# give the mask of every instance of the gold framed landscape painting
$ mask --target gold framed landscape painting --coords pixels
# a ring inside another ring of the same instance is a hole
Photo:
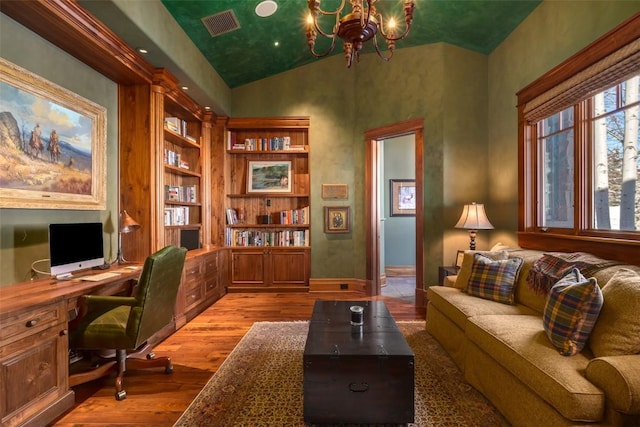
[[[0,155],[0,208],[68,209],[87,210],[106,210],[106,112],[105,108],[18,66],[0,58]]]
[[[247,166],[247,193],[292,193],[292,161],[248,161]]]

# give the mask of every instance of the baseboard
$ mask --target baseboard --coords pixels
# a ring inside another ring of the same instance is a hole
[[[411,276],[416,276],[416,266],[385,266],[384,274],[388,277]]]
[[[310,279],[309,284],[309,292],[325,292],[346,291],[366,293],[365,281],[360,279],[332,278],[324,278],[320,279]]]

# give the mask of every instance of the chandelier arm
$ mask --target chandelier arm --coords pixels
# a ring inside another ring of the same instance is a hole
[[[393,56],[394,49],[392,48],[388,49],[389,54],[388,56],[384,56],[381,50],[379,49],[377,40],[377,36],[373,36],[373,42],[375,50],[380,58],[388,62]]]
[[[406,27],[403,33],[399,36],[391,35],[391,36],[386,34],[383,29],[382,25],[380,25],[380,33],[386,40],[391,41],[398,41],[404,39],[408,34],[410,30],[410,25]]]
[[[331,44],[327,50],[324,53],[318,54],[314,51],[314,47],[310,47],[310,53],[316,58],[321,58],[326,56],[333,52],[333,51],[335,47],[335,42],[336,38],[335,36],[333,37],[329,37],[332,39]]]

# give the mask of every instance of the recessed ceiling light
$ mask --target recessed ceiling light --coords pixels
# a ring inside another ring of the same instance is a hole
[[[144,48],[137,48],[137,51],[142,54],[147,54],[148,52],[148,50]]]
[[[267,17],[273,15],[276,11],[278,7],[276,2],[272,0],[264,0],[257,5],[255,9],[256,14],[261,17]]]
[[[209,110],[212,108],[209,106],[205,106],[204,108],[205,110]]]
[[[277,40],[275,43],[274,41],[274,46],[277,47],[279,46],[279,42]]]
[[[184,89],[185,91],[189,90],[189,87],[187,86],[183,86],[181,87],[183,91]]]

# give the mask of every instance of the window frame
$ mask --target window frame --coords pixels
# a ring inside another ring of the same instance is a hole
[[[593,155],[588,142],[592,135],[591,123],[589,115],[591,104],[590,99],[576,103],[574,107],[574,215],[573,228],[538,227],[539,203],[539,191],[537,179],[540,164],[536,123],[529,123],[526,118],[525,109],[526,104],[628,44],[640,38],[640,13],[632,17],[561,64],[551,70],[517,93],[518,103],[518,174],[519,178],[518,223],[518,242],[521,247],[542,250],[565,251],[585,251],[609,259],[614,259],[638,265],[640,246],[640,232],[598,230],[592,229],[592,195],[593,183],[591,179]]]

